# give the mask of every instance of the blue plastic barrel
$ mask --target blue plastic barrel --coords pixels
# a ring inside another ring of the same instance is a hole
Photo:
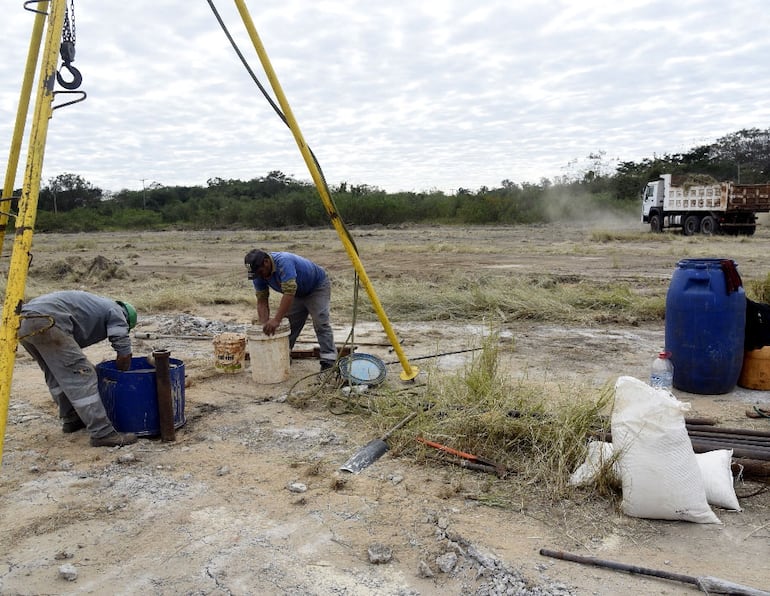
[[[107,361],[96,365],[99,392],[108,416],[116,429],[121,432],[131,432],[141,436],[160,435],[160,422],[159,418],[155,368],[143,357],[132,358],[130,370],[126,371],[117,370],[115,361]],[[185,371],[183,361],[169,357],[169,367],[173,412],[174,428],[178,428],[185,424]]]
[[[721,394],[730,392],[735,387],[742,368],[744,346],[746,302],[745,291],[740,280],[735,262],[728,259],[703,258],[699,259],[684,259],[678,262],[667,293],[665,319],[665,340],[674,368],[673,384],[675,388],[695,394]]]

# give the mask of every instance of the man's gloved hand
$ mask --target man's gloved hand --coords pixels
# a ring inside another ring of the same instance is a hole
[[[123,371],[127,371],[131,369],[132,354],[122,355],[123,356],[118,355],[116,358],[116,369]]]

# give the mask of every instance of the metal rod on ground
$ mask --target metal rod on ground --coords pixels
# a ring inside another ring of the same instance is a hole
[[[745,448],[729,443],[713,441],[709,442],[705,441],[691,440],[694,452],[701,453],[722,449],[733,449],[733,457],[770,461],[770,450],[762,450],[758,448]]]
[[[134,338],[148,340],[157,339],[167,339],[190,340],[206,340],[211,341],[215,337],[212,335],[183,335],[161,334],[150,332],[134,332]]]
[[[741,474],[743,478],[764,479],[770,478],[770,461],[766,461],[734,457],[732,461],[731,468],[732,472],[737,476]]]
[[[153,354],[155,365],[156,384],[160,432],[161,440],[165,442],[171,441],[175,441],[175,435],[173,407],[170,376],[170,352],[167,350],[154,350]]]
[[[433,461],[444,464],[452,464],[463,468],[499,475],[497,469],[493,466],[478,463],[462,459],[454,459],[447,457],[431,457],[429,461]]]
[[[692,431],[699,432],[706,432],[718,434],[737,434],[756,437],[765,437],[770,439],[770,432],[766,431],[760,431],[749,429],[742,429],[719,427],[706,426],[701,424],[691,424],[686,418],[685,420],[688,433]]]
[[[685,420],[686,425],[692,425],[713,427],[717,424],[717,420],[712,418],[692,418],[686,417]]]
[[[689,436],[707,437],[712,438],[715,440],[736,440],[754,443],[758,445],[765,445],[770,446],[770,437],[765,437],[744,433],[737,432],[735,433],[716,433],[708,431],[692,430],[688,428],[687,432]]]
[[[543,548],[539,551],[541,555],[579,563],[628,572],[634,574],[646,575],[693,585],[708,594],[729,594],[741,596],[770,596],[770,592],[765,591],[709,576],[701,576],[697,577],[648,568],[612,561],[600,559],[595,557],[579,555],[562,551],[555,551]]]
[[[741,458],[770,461],[770,448],[752,446],[744,446],[728,441],[723,441],[708,439],[704,439],[700,437],[690,437],[691,442],[693,449],[696,453],[701,453],[721,449],[732,449],[734,458]],[[608,442],[612,442],[612,437],[611,433],[605,432],[595,432],[591,435],[600,440]]]
[[[698,431],[688,431],[689,436],[692,438],[707,439],[715,441],[728,442],[734,442],[743,445],[753,445],[759,447],[766,447],[770,448],[770,439],[765,439],[761,437],[755,437],[750,435],[730,434],[717,434]]]

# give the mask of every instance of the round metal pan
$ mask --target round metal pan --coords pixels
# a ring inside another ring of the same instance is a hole
[[[355,353],[344,357],[339,360],[338,365],[341,377],[346,381],[352,385],[378,385],[382,383],[386,376],[386,367],[383,361],[379,358],[370,354],[360,353]]]

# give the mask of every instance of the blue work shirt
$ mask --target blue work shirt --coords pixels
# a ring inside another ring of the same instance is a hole
[[[296,281],[296,296],[303,297],[311,293],[327,279],[326,271],[321,267],[310,260],[289,252],[269,252],[273,262],[273,271],[268,279],[258,278],[253,280],[254,289],[258,292],[271,288],[276,292],[283,293],[283,284],[292,281]]]

